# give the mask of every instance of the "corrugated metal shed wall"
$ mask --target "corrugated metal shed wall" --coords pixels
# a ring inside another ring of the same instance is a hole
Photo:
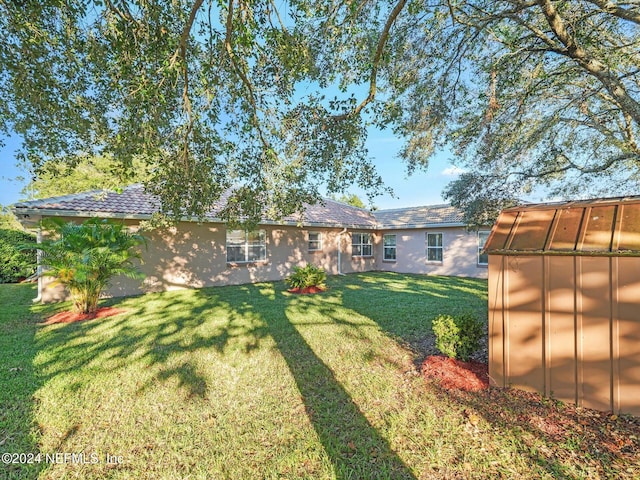
[[[640,196],[632,198],[524,206],[506,210],[500,215],[485,248],[489,255],[489,362],[491,382],[495,385],[522,388],[595,409],[640,415]]]

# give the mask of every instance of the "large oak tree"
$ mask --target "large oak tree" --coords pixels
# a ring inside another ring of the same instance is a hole
[[[25,140],[20,157],[35,170],[47,159],[72,162],[81,155],[112,155],[128,167],[136,157],[156,166],[147,186],[160,196],[167,213],[201,216],[227,186],[237,187],[224,215],[230,219],[258,217],[263,209],[275,217],[302,209],[302,203],[317,201],[323,186],[336,193],[355,183],[375,193],[383,187],[364,147],[368,125],[391,129],[407,140],[402,154],[409,171],[426,165],[433,152],[447,145],[467,172],[445,192],[450,199],[481,221],[486,210],[541,184],[563,195],[632,190],[638,185],[640,154],[637,142],[640,124],[640,3],[591,0],[563,1],[539,0],[360,1],[258,0],[54,0],[10,2],[0,0],[0,129],[19,133]]]

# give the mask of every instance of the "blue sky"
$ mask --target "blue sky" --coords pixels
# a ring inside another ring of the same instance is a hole
[[[448,154],[440,154],[431,161],[427,171],[417,170],[411,177],[407,177],[405,164],[396,156],[402,145],[402,139],[392,137],[389,132],[372,131],[367,144],[370,153],[376,165],[386,184],[394,190],[395,198],[388,195],[377,197],[374,201],[374,205],[382,209],[443,203],[441,193],[445,185],[456,178],[456,169],[447,162]],[[17,137],[5,138],[5,147],[0,150],[0,205],[6,206],[18,201],[22,198],[20,191],[25,187],[25,182],[21,182],[16,178],[27,175],[16,164],[15,151],[19,145]],[[357,194],[365,201],[367,196],[355,188],[349,191]]]
[[[18,201],[21,197],[20,192],[25,185],[24,183],[17,180],[16,177],[25,176],[25,174],[17,165],[14,151],[18,146],[18,139],[14,137],[4,138],[4,147],[0,149],[0,205],[5,206]]]

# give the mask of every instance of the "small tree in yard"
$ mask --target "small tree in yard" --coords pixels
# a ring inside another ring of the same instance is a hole
[[[69,290],[75,311],[86,313],[96,312],[99,296],[115,275],[124,275],[131,278],[143,278],[143,274],[136,269],[133,260],[140,257],[140,252],[136,247],[147,242],[143,236],[129,231],[125,225],[102,219],[92,218],[80,224],[53,219],[46,221],[43,225],[51,233],[50,237],[36,246],[43,252],[41,263],[46,269],[43,275],[54,277]]]
[[[432,321],[432,329],[436,339],[436,347],[444,354],[451,358],[458,358],[466,362],[472,353],[478,350],[483,332],[483,326],[479,319],[474,315],[470,313],[467,313],[454,317],[450,315],[440,315]]]

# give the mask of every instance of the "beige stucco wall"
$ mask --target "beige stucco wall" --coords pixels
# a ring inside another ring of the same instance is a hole
[[[463,228],[451,228],[382,231],[378,234],[380,238],[380,244],[377,250],[376,269],[386,271],[421,274],[459,276],[482,278],[487,278],[487,266],[477,265],[477,251],[478,247],[477,232],[469,232]],[[426,233],[443,233],[443,262],[428,262],[426,257],[425,238]],[[383,253],[382,238],[383,234],[396,234],[396,262],[383,261]]]
[[[293,267],[312,263],[321,267],[330,275],[375,270],[375,258],[351,257],[351,238],[349,232],[344,233],[342,229],[320,228],[303,228],[287,226],[262,226],[266,235],[266,261],[245,264],[241,263],[232,264],[226,262],[226,226],[222,224],[202,224],[183,222],[174,227],[144,234],[148,240],[147,248],[142,250],[142,260],[139,267],[146,277],[143,281],[120,277],[114,278],[111,287],[105,292],[107,296],[122,296],[150,292],[223,285],[230,285],[283,279],[292,272]],[[43,282],[42,297],[45,302],[63,300],[66,295],[60,285],[52,286],[49,278]],[[310,231],[322,233],[322,251],[308,252],[308,235]],[[340,271],[338,267],[338,238],[341,244]],[[137,227],[129,222],[133,229]]]
[[[144,253],[145,262],[141,269],[147,276],[144,282],[144,291],[170,290],[176,288],[239,284],[282,279],[291,273],[293,266],[302,266],[308,263],[313,263],[321,267],[330,274],[338,274],[336,236],[338,231],[326,229],[312,229],[322,233],[323,241],[323,250],[318,252],[308,252],[307,241],[308,230],[294,227],[262,226],[266,234],[266,260],[261,262],[229,264],[226,260],[226,227],[221,224],[192,224],[182,223],[176,228],[151,234],[148,251]]]
[[[226,260],[226,226],[222,224],[199,224],[191,222],[182,222],[175,227],[146,233],[148,240],[147,248],[142,250],[142,262],[139,269],[146,275],[143,281],[120,277],[115,278],[106,294],[110,296],[123,296],[148,292],[279,280],[284,278],[292,272],[293,267],[312,263],[321,267],[330,275],[377,270],[411,273],[468,276],[486,278],[486,267],[477,267],[477,236],[462,229],[444,229],[432,231],[443,233],[444,259],[443,263],[430,263],[426,261],[425,246],[425,230],[415,230],[380,232],[367,232],[363,230],[345,230],[337,228],[304,228],[289,226],[262,226],[266,235],[266,262],[228,264]],[[352,256],[351,236],[353,232],[372,233],[373,257]],[[383,253],[382,237],[385,232],[397,234],[397,262],[382,262]],[[59,286],[52,287],[49,280],[44,280],[41,296],[45,302],[58,301],[65,298],[65,291]],[[308,235],[309,231],[322,233],[322,251],[308,252]],[[132,228],[137,228],[135,222],[129,222]],[[338,240],[340,244],[340,255],[338,255]],[[340,269],[337,263],[340,256]]]

